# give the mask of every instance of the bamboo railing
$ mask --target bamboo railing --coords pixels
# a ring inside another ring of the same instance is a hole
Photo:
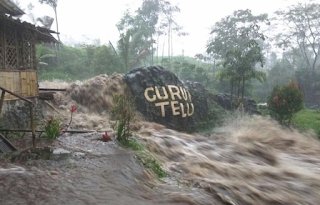
[[[8,93],[28,103],[29,105],[30,113],[31,125],[30,123],[32,135],[33,148],[34,147],[35,149],[36,145],[36,136],[34,120],[33,103],[32,101],[26,98],[12,92],[0,86],[0,90],[2,90],[0,101],[0,118],[1,116],[2,108],[3,106],[5,93]],[[1,117],[0,120],[1,122]]]

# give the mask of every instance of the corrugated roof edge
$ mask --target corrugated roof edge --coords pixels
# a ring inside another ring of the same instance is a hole
[[[13,18],[12,16],[8,16],[3,14],[1,15],[0,13],[0,20],[1,18],[7,21],[9,21],[23,27],[34,30],[35,31],[39,34],[41,35],[39,39],[39,41],[49,43],[60,43],[59,41],[54,38],[51,34],[60,34],[50,29],[49,29],[37,26],[34,25],[25,21],[22,21],[18,18]],[[42,35],[45,38],[41,38]],[[48,38],[50,39],[45,39]]]
[[[13,2],[10,0],[1,0],[0,3],[6,11],[8,14],[12,15],[17,16],[25,14],[25,12],[21,9]]]

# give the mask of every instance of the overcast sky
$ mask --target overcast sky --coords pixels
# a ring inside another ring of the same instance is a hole
[[[227,15],[230,15],[233,11],[241,9],[251,9],[254,14],[267,13],[271,15],[275,11],[279,9],[284,8],[298,0],[170,0],[171,4],[176,4],[180,7],[181,11],[177,19],[178,23],[183,26],[185,31],[190,34],[186,37],[174,37],[174,55],[181,55],[183,49],[185,55],[193,56],[197,53],[204,53],[206,43],[209,37],[210,27],[216,22]],[[58,12],[59,28],[62,40],[71,37],[78,41],[82,41],[84,35],[90,38],[100,38],[103,44],[110,41],[114,43],[118,40],[119,34],[116,25],[123,13],[128,8],[134,10],[141,4],[142,0],[59,0],[58,5]],[[53,11],[49,6],[39,4],[37,0],[20,0],[21,7],[26,8],[29,3],[33,3],[36,17],[40,17],[46,15],[54,17]],[[51,28],[55,31],[55,23]]]

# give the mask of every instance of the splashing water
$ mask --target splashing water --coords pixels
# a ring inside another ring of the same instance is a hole
[[[244,116],[233,120],[219,130],[218,134],[213,134],[209,139],[198,135],[189,135],[166,129],[158,129],[151,125],[144,125],[140,131],[140,137],[145,143],[148,148],[170,173],[188,184],[205,189],[209,193],[226,203],[233,204],[253,205],[260,204],[320,204],[320,142],[311,134],[302,134],[297,131],[286,130],[271,120],[256,116],[252,117]]]
[[[162,125],[142,121],[136,122],[133,126],[140,140],[169,173],[173,177],[196,193],[192,194],[186,192],[177,194],[175,189],[168,194],[175,204],[222,204],[255,205],[263,204],[278,205],[309,204],[316,205],[320,204],[320,144],[313,133],[301,133],[297,131],[283,128],[271,119],[255,116],[239,115],[228,121],[223,127],[216,129],[210,137],[204,137],[198,134],[191,135],[167,129]],[[116,74],[109,76],[101,75],[82,83],[71,84],[66,93],[56,95],[55,104],[61,110],[67,110],[72,105],[77,105],[79,110],[74,117],[74,126],[78,128],[97,129],[110,128],[110,121],[106,111],[113,106],[112,100],[115,93],[123,93],[125,89],[125,84],[122,79],[121,75]],[[91,142],[81,143],[80,139],[67,141],[73,143],[87,145]],[[204,197],[199,201],[198,196]],[[130,164],[136,163],[130,160]],[[206,191],[204,193],[197,189]]]
[[[4,174],[25,174],[26,172],[25,168],[16,166],[14,166],[10,168],[4,168],[0,167],[0,176]]]

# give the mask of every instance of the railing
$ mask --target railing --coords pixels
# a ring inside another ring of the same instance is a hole
[[[36,135],[34,121],[33,103],[32,101],[26,98],[12,92],[0,86],[0,90],[2,90],[1,96],[0,99],[0,122],[1,120],[1,114],[4,101],[5,93],[8,93],[28,103],[29,103],[30,114],[31,124],[32,140],[34,149],[36,146]]]

